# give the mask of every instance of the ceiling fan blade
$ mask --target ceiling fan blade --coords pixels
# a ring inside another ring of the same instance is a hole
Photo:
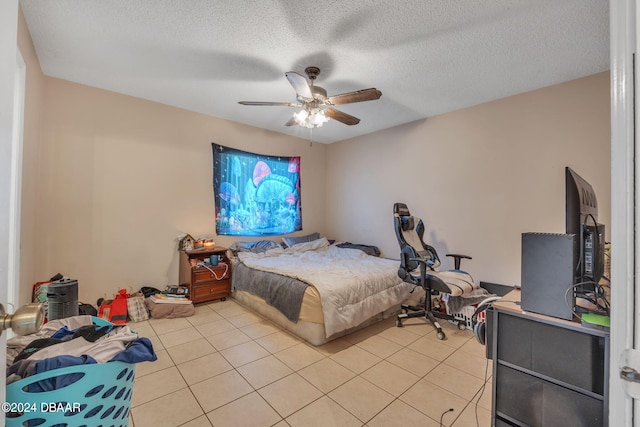
[[[292,126],[297,124],[294,118],[292,117],[286,124],[285,122],[285,126]]]
[[[286,102],[263,102],[243,101],[239,101],[238,103],[243,105],[258,106],[281,106],[298,107],[302,107],[302,105],[301,104]]]
[[[370,88],[353,92],[336,95],[327,98],[325,102],[326,105],[336,105],[375,100],[381,98],[382,92],[374,88]]]
[[[313,95],[307,80],[305,77],[295,72],[286,72],[285,75],[296,92],[296,94],[303,98],[312,99]]]
[[[341,122],[347,125],[355,125],[359,123],[360,119],[345,113],[338,110],[333,109],[329,108],[329,109],[324,110],[325,114],[329,117],[336,120]]]

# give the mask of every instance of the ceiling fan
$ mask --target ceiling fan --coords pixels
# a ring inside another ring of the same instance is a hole
[[[372,88],[331,96],[327,96],[327,92],[324,88],[314,85],[315,80],[320,73],[320,68],[313,66],[305,68],[309,81],[302,75],[292,71],[284,74],[296,92],[298,102],[265,102],[239,101],[239,104],[255,106],[285,106],[302,108],[287,122],[286,126],[298,125],[309,128],[320,127],[331,118],[347,125],[355,125],[359,123],[360,119],[333,108],[332,106],[379,99],[382,94],[379,90]]]

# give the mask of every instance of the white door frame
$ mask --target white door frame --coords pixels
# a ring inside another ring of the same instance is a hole
[[[7,311],[14,312],[19,306],[20,266],[20,251],[21,204],[22,184],[23,144],[26,79],[26,65],[20,52],[16,48],[16,67],[14,81],[14,103],[11,160],[11,189],[9,205],[10,209],[9,220],[8,289],[7,302],[9,306]]]
[[[638,321],[634,310],[638,305],[636,254],[638,251],[636,246],[635,225],[640,224],[635,206],[639,189],[636,189],[638,160],[635,145],[634,109],[638,109],[635,103],[633,56],[635,54],[638,37],[636,26],[637,21],[635,0],[610,0],[611,87],[611,279],[611,334],[609,370],[609,426],[633,426],[634,414],[640,414],[637,403],[626,394],[624,381],[619,377],[620,357],[625,349],[634,347],[638,340],[635,331],[640,330],[633,324]]]
[[[10,218],[14,210],[10,205],[12,198],[12,160],[14,99],[15,75],[19,10],[18,0],[1,0],[0,5],[0,303],[6,303],[9,284],[9,264]],[[5,385],[5,367],[2,363],[0,379],[0,401],[5,401],[6,394]],[[0,336],[0,360],[4,360],[6,353],[6,333]],[[0,412],[0,424],[4,426],[4,413]]]

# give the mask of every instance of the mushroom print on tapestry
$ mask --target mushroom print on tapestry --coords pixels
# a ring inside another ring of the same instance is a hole
[[[221,235],[254,236],[284,234],[302,230],[302,223],[300,193],[300,157],[288,157],[256,154],[212,143],[213,157],[213,185],[216,220],[216,234]]]

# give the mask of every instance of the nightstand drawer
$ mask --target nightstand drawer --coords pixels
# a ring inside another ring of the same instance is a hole
[[[216,266],[214,267],[210,267],[213,272],[204,267],[198,268],[193,271],[193,283],[197,284],[214,280],[218,280],[220,278],[229,278],[229,271],[225,271],[225,266]]]
[[[217,299],[227,297],[230,293],[230,282],[227,278],[219,281],[211,281],[195,285],[192,290],[191,299],[195,302],[202,300],[206,300]]]

